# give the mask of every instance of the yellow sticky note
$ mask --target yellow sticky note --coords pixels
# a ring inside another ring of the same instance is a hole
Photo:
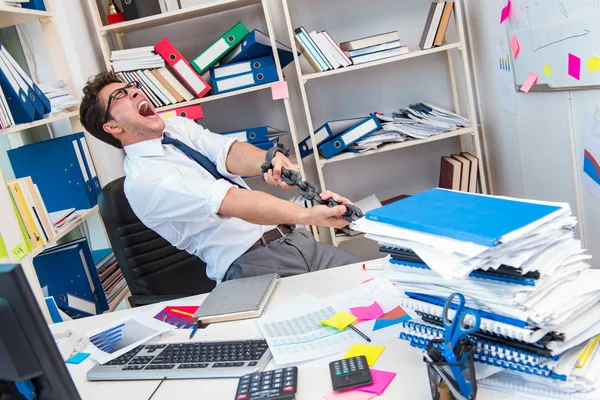
[[[587,59],[587,66],[588,70],[592,72],[596,72],[597,68],[597,62],[595,58],[589,58],[591,59]]]
[[[346,312],[339,312],[327,320],[319,320],[320,323],[327,326],[332,327],[339,330],[347,328],[347,327],[358,318]]]
[[[12,248],[11,252],[17,261],[21,260],[27,253],[27,249],[24,243],[21,243],[13,249]]]
[[[596,55],[594,58],[596,66],[596,68],[599,72],[600,70],[600,57]]]
[[[548,76],[549,77],[551,77],[552,73],[552,69],[550,65],[546,64],[544,66],[544,74]]]
[[[365,344],[356,344],[351,346],[351,347],[348,351],[344,356],[345,359],[363,355],[366,357],[369,366],[373,366],[382,353],[385,349],[385,346],[381,346]]]

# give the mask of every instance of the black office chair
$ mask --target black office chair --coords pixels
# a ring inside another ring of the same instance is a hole
[[[215,286],[215,282],[206,276],[206,264],[197,257],[176,248],[155,232],[144,225],[133,212],[124,193],[124,178],[120,178],[104,186],[98,200],[100,213],[116,258],[125,278],[131,294],[129,301],[132,307],[193,295],[210,292]]]

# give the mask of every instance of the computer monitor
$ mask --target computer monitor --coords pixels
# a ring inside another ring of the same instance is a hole
[[[28,398],[21,395],[17,388],[16,381],[21,390],[25,390],[29,381],[36,393],[36,399],[45,400],[63,400],[80,399],[79,395],[36,301],[23,271],[20,265],[0,264],[0,398],[15,399]]]

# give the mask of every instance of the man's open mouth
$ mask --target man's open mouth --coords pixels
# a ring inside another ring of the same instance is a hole
[[[143,101],[139,103],[138,108],[138,113],[143,117],[147,118],[156,116],[156,114],[152,108],[147,101]]]

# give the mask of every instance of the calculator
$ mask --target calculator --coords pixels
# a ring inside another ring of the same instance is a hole
[[[273,400],[291,400],[295,398],[295,394],[297,390],[297,381],[298,367],[289,367],[275,370],[259,372],[242,376],[239,382],[235,397],[235,400],[260,400],[264,399]]]
[[[333,389],[335,391],[343,391],[352,388],[364,386],[373,383],[373,379],[365,356],[360,356],[335,361],[330,363],[329,366]]]

